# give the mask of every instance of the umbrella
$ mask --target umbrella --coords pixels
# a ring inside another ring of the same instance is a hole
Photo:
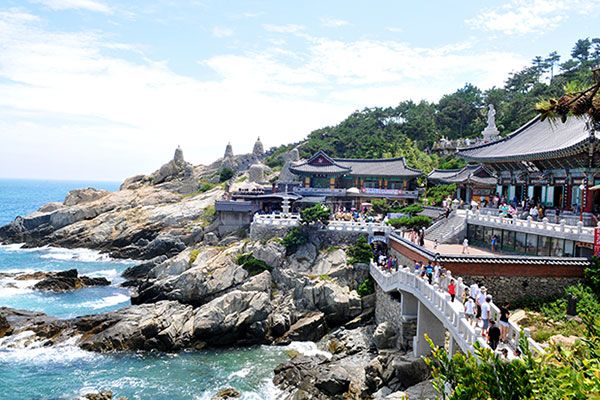
[[[354,187],[347,189],[346,192],[348,194],[360,194],[360,190],[358,188]]]
[[[366,203],[361,203],[361,207],[371,207],[372,205],[371,203],[365,202]]]

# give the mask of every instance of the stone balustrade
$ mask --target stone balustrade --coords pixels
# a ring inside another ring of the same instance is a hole
[[[446,289],[452,275],[449,270],[438,284],[429,284],[427,280],[423,279],[409,267],[401,268],[397,271],[393,272],[382,271],[376,264],[371,263],[370,270],[371,275],[383,291],[388,292],[395,290],[412,294],[439,320],[450,333],[454,341],[463,352],[473,352],[475,342],[479,342],[482,347],[489,347],[486,340],[482,335],[481,329],[473,326],[465,317],[463,307],[459,300],[467,286],[460,277],[455,280],[457,290],[456,299],[453,303]],[[509,345],[514,349],[518,347],[521,330],[518,325],[511,322],[508,335]],[[530,349],[535,352],[543,352],[542,347],[530,338],[527,329],[525,334],[529,342]],[[500,309],[492,303],[492,319],[498,321],[500,316]],[[415,336],[413,348],[417,357],[423,354],[417,354],[417,342],[424,339]]]
[[[332,220],[323,228],[331,231],[354,232],[359,232],[370,233],[375,231],[384,232],[388,234],[393,231],[393,228],[385,224],[376,222],[348,221],[344,221]],[[252,222],[261,225],[286,226],[296,226],[300,224],[300,214],[256,214]]]
[[[476,211],[475,213],[471,212],[467,213],[467,224],[480,225],[502,229],[535,234],[539,235],[579,241],[589,243],[593,243],[594,235],[594,227],[584,227],[580,221],[576,226],[567,225],[563,219],[559,224],[550,223],[546,217],[541,221],[534,221],[530,216],[525,220],[504,217],[487,214]]]

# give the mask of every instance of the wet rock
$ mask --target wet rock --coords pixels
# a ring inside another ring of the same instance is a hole
[[[85,276],[79,277],[76,269],[69,270],[52,273],[47,273],[45,278],[38,282],[33,287],[34,289],[39,290],[59,292],[74,290],[90,286],[106,286],[111,284],[106,278],[98,277],[100,278],[93,278]]]
[[[211,398],[211,400],[223,400],[235,398],[239,398],[241,397],[241,393],[235,389],[233,388],[226,388],[219,390],[216,395]]]

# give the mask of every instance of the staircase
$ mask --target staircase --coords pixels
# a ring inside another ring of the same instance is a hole
[[[438,243],[459,243],[464,237],[466,233],[466,213],[461,213],[453,212],[448,219],[442,219],[435,224],[428,230],[426,232],[425,238],[432,241],[438,240]]]

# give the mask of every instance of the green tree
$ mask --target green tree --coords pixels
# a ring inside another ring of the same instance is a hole
[[[591,46],[592,44],[589,38],[584,39],[579,39],[575,44],[571,52],[571,56],[575,59],[577,59],[581,64],[589,59]]]
[[[284,236],[282,240],[282,244],[286,249],[287,254],[291,254],[296,251],[299,247],[304,245],[304,244],[308,243],[308,233],[299,227],[294,227]]]
[[[230,168],[229,167],[225,167],[221,169],[219,175],[219,180],[220,182],[224,182],[230,179],[234,176],[235,172]]]
[[[373,256],[373,251],[371,247],[368,243],[366,237],[360,236],[355,243],[348,247],[346,252],[348,256],[348,263],[352,265],[359,263],[363,263],[368,264],[372,260]]]
[[[467,84],[463,87],[452,94],[442,96],[437,106],[436,124],[440,133],[449,138],[458,138],[478,135],[485,126],[481,112],[483,105],[483,96],[481,90],[471,84]]]
[[[320,223],[327,226],[331,214],[330,209],[319,203],[300,211],[300,221],[302,224],[309,225],[317,223]]]

